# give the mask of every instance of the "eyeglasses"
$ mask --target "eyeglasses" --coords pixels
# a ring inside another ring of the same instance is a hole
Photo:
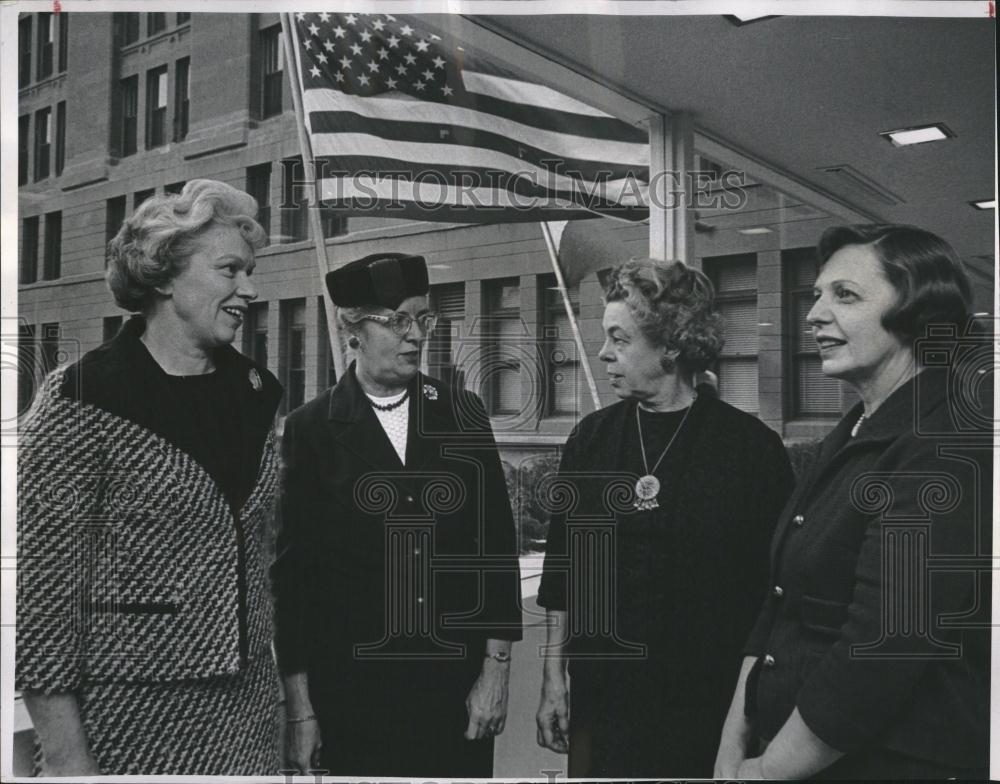
[[[395,334],[401,336],[407,334],[415,320],[424,334],[428,334],[435,328],[438,317],[436,313],[430,312],[423,313],[415,317],[405,312],[396,312],[389,316],[374,314],[366,314],[360,320],[369,319],[384,324],[390,327]]]

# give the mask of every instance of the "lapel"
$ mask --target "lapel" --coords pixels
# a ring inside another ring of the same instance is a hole
[[[450,390],[435,380],[418,373],[411,383],[406,460],[406,468],[410,471],[419,471],[432,462],[441,458],[440,450],[443,443],[441,436],[448,434],[459,434],[458,427],[451,421],[449,399]]]
[[[331,392],[327,420],[330,438],[334,442],[372,467],[381,471],[399,472],[403,467],[396,452],[357,380],[354,362]],[[411,400],[411,419],[412,423],[412,404]]]
[[[772,565],[780,551],[792,517],[804,509],[815,494],[816,490],[835,478],[846,462],[863,452],[881,452],[901,436],[916,431],[915,413],[924,418],[944,402],[945,389],[939,373],[926,370],[920,374],[920,385],[915,377],[895,391],[879,408],[872,418],[862,423],[857,436],[851,437],[850,433],[863,413],[863,404],[859,402],[849,411],[823,441],[818,456],[802,481],[798,483],[779,521],[773,541]]]

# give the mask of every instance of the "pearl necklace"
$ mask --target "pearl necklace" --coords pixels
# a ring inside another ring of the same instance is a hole
[[[863,422],[867,419],[867,415],[863,413],[857,421],[853,427],[850,434],[852,438],[856,437]]]

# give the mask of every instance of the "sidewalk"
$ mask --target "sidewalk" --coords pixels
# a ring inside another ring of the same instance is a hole
[[[541,556],[523,556],[521,560],[522,586],[524,609],[524,639],[513,646],[508,715],[505,731],[495,742],[494,765],[494,776],[505,778],[547,778],[551,776],[566,777],[567,757],[542,748],[537,744],[535,716],[538,706],[541,685],[542,667],[540,648],[546,642],[545,611],[537,605],[536,600],[542,560]]]

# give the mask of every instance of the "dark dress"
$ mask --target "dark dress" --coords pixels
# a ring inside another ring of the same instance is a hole
[[[863,410],[858,404],[823,441],[819,455],[780,516],[772,548],[772,582],[783,590],[766,598],[745,652],[759,659],[747,682],[746,710],[763,742],[773,739],[796,707],[812,733],[846,755],[818,775],[819,779],[985,778],[989,761],[989,701],[992,466],[992,389],[973,370],[952,373],[933,367],[899,388],[850,436]]]
[[[181,378],[165,374],[139,340],[145,322],[133,317],[113,340],[50,376],[22,430],[18,495],[18,551],[19,559],[17,688],[48,693],[71,692],[76,696],[91,751],[104,774],[274,775],[278,768],[276,723],[277,677],[270,648],[271,622],[265,579],[263,544],[276,486],[276,464],[271,426],[281,390],[274,378],[229,347],[218,350],[214,373]]]
[[[279,666],[283,673],[307,672],[310,697],[322,731],[322,767],[334,775],[420,776],[434,779],[492,776],[493,738],[467,742],[463,736],[468,723],[465,701],[482,668],[486,639],[520,640],[522,623],[516,540],[508,492],[488,418],[479,397],[417,373],[410,385],[406,463],[401,462],[358,382],[353,365],[335,387],[288,415],[282,439],[284,465],[278,550],[273,569]]]
[[[723,721],[739,670],[741,646],[766,587],[766,550],[775,519],[791,488],[792,472],[780,438],[758,420],[718,400],[700,396],[655,474],[661,483],[658,508],[640,512],[633,507],[635,479],[644,472],[637,433],[635,402],[622,402],[584,418],[566,444],[559,479],[573,489],[568,493],[552,492],[553,505],[561,505],[551,519],[539,604],[551,610],[568,609],[572,635],[568,648],[570,683],[570,775],[576,777],[710,777]],[[650,469],[677,429],[685,412],[640,413]]]

